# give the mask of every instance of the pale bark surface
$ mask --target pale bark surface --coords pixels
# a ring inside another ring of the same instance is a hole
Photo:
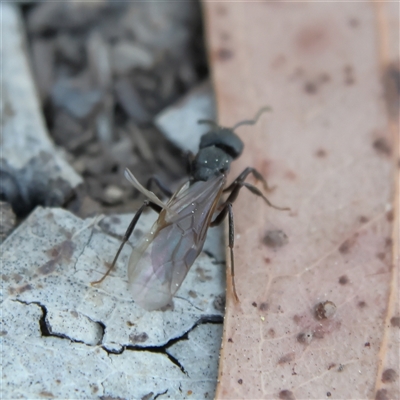
[[[267,196],[275,205],[291,207],[290,213],[271,209],[244,188],[234,206],[235,227],[236,284],[241,303],[234,303],[229,283],[217,399],[250,399],[273,398],[289,399],[356,398],[399,399],[398,217],[398,55],[399,3],[353,3],[204,2],[210,59],[220,124],[231,126],[239,120],[252,117],[261,106],[270,105],[274,112],[263,116],[255,127],[242,127],[237,130],[246,144],[244,154],[232,167],[230,179],[234,179],[247,165],[257,168],[276,189]],[[271,238],[271,230],[282,230],[288,238],[279,248]]]

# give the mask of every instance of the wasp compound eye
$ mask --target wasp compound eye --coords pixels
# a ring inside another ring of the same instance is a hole
[[[234,159],[240,156],[243,150],[244,145],[240,138],[229,128],[221,128],[216,131],[211,131],[205,134],[201,137],[200,144],[200,149],[202,149],[210,146],[214,146],[221,149]]]
[[[233,158],[224,151],[214,146],[209,146],[211,147],[202,148],[198,153],[194,161],[193,166],[193,176],[194,180],[207,181],[211,176],[215,176],[216,174],[226,172],[229,168]]]

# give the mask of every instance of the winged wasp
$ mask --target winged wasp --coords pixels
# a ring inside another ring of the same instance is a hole
[[[157,310],[168,305],[184,280],[190,268],[202,250],[209,227],[219,225],[228,215],[229,225],[229,240],[232,286],[235,299],[239,301],[235,285],[234,266],[234,226],[232,204],[236,199],[241,188],[245,187],[257,196],[262,198],[268,206],[281,210],[289,210],[273,205],[257,187],[245,181],[248,175],[252,174],[256,180],[261,182],[266,191],[270,190],[266,181],[256,169],[248,167],[225,189],[226,178],[231,162],[240,156],[243,150],[244,144],[234,132],[238,127],[245,125],[254,125],[262,114],[270,109],[265,107],[260,109],[252,120],[245,120],[237,123],[232,128],[220,127],[213,121],[201,119],[198,123],[210,125],[211,129],[201,137],[198,153],[191,162],[191,178],[173,194],[157,180],[154,180],[163,192],[171,196],[168,202],[164,203],[152,192],[142,186],[129,170],[125,169],[125,176],[133,186],[147,197],[133,218],[110,267],[100,280],[91,283],[100,284],[114,267],[122,249],[132,233],[143,211],[148,207],[154,209],[159,215],[150,232],[142,236],[132,251],[128,264],[128,279],[130,291],[135,302],[148,311]],[[228,194],[227,199],[220,203],[224,192]]]

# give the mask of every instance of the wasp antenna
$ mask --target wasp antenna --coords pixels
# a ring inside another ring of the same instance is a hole
[[[272,111],[272,108],[268,106],[264,107],[262,107],[256,114],[253,120],[245,120],[241,121],[236,124],[231,128],[232,130],[233,131],[240,126],[245,125],[252,125],[256,124],[259,118],[263,113],[268,111]]]
[[[126,168],[124,172],[125,177],[134,187],[148,198],[151,202],[156,204],[162,208],[167,210],[167,206],[152,192],[148,190],[140,184],[140,183],[128,168]]]
[[[207,124],[211,125],[216,128],[219,128],[219,126],[215,121],[211,120],[201,119],[202,120],[198,120],[198,124]]]

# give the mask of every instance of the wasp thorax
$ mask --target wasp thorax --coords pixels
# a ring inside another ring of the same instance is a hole
[[[228,171],[233,158],[223,150],[214,146],[210,146],[202,149],[197,154],[193,164],[193,177],[195,181],[201,180],[202,181],[207,181],[211,177],[224,172]]]

